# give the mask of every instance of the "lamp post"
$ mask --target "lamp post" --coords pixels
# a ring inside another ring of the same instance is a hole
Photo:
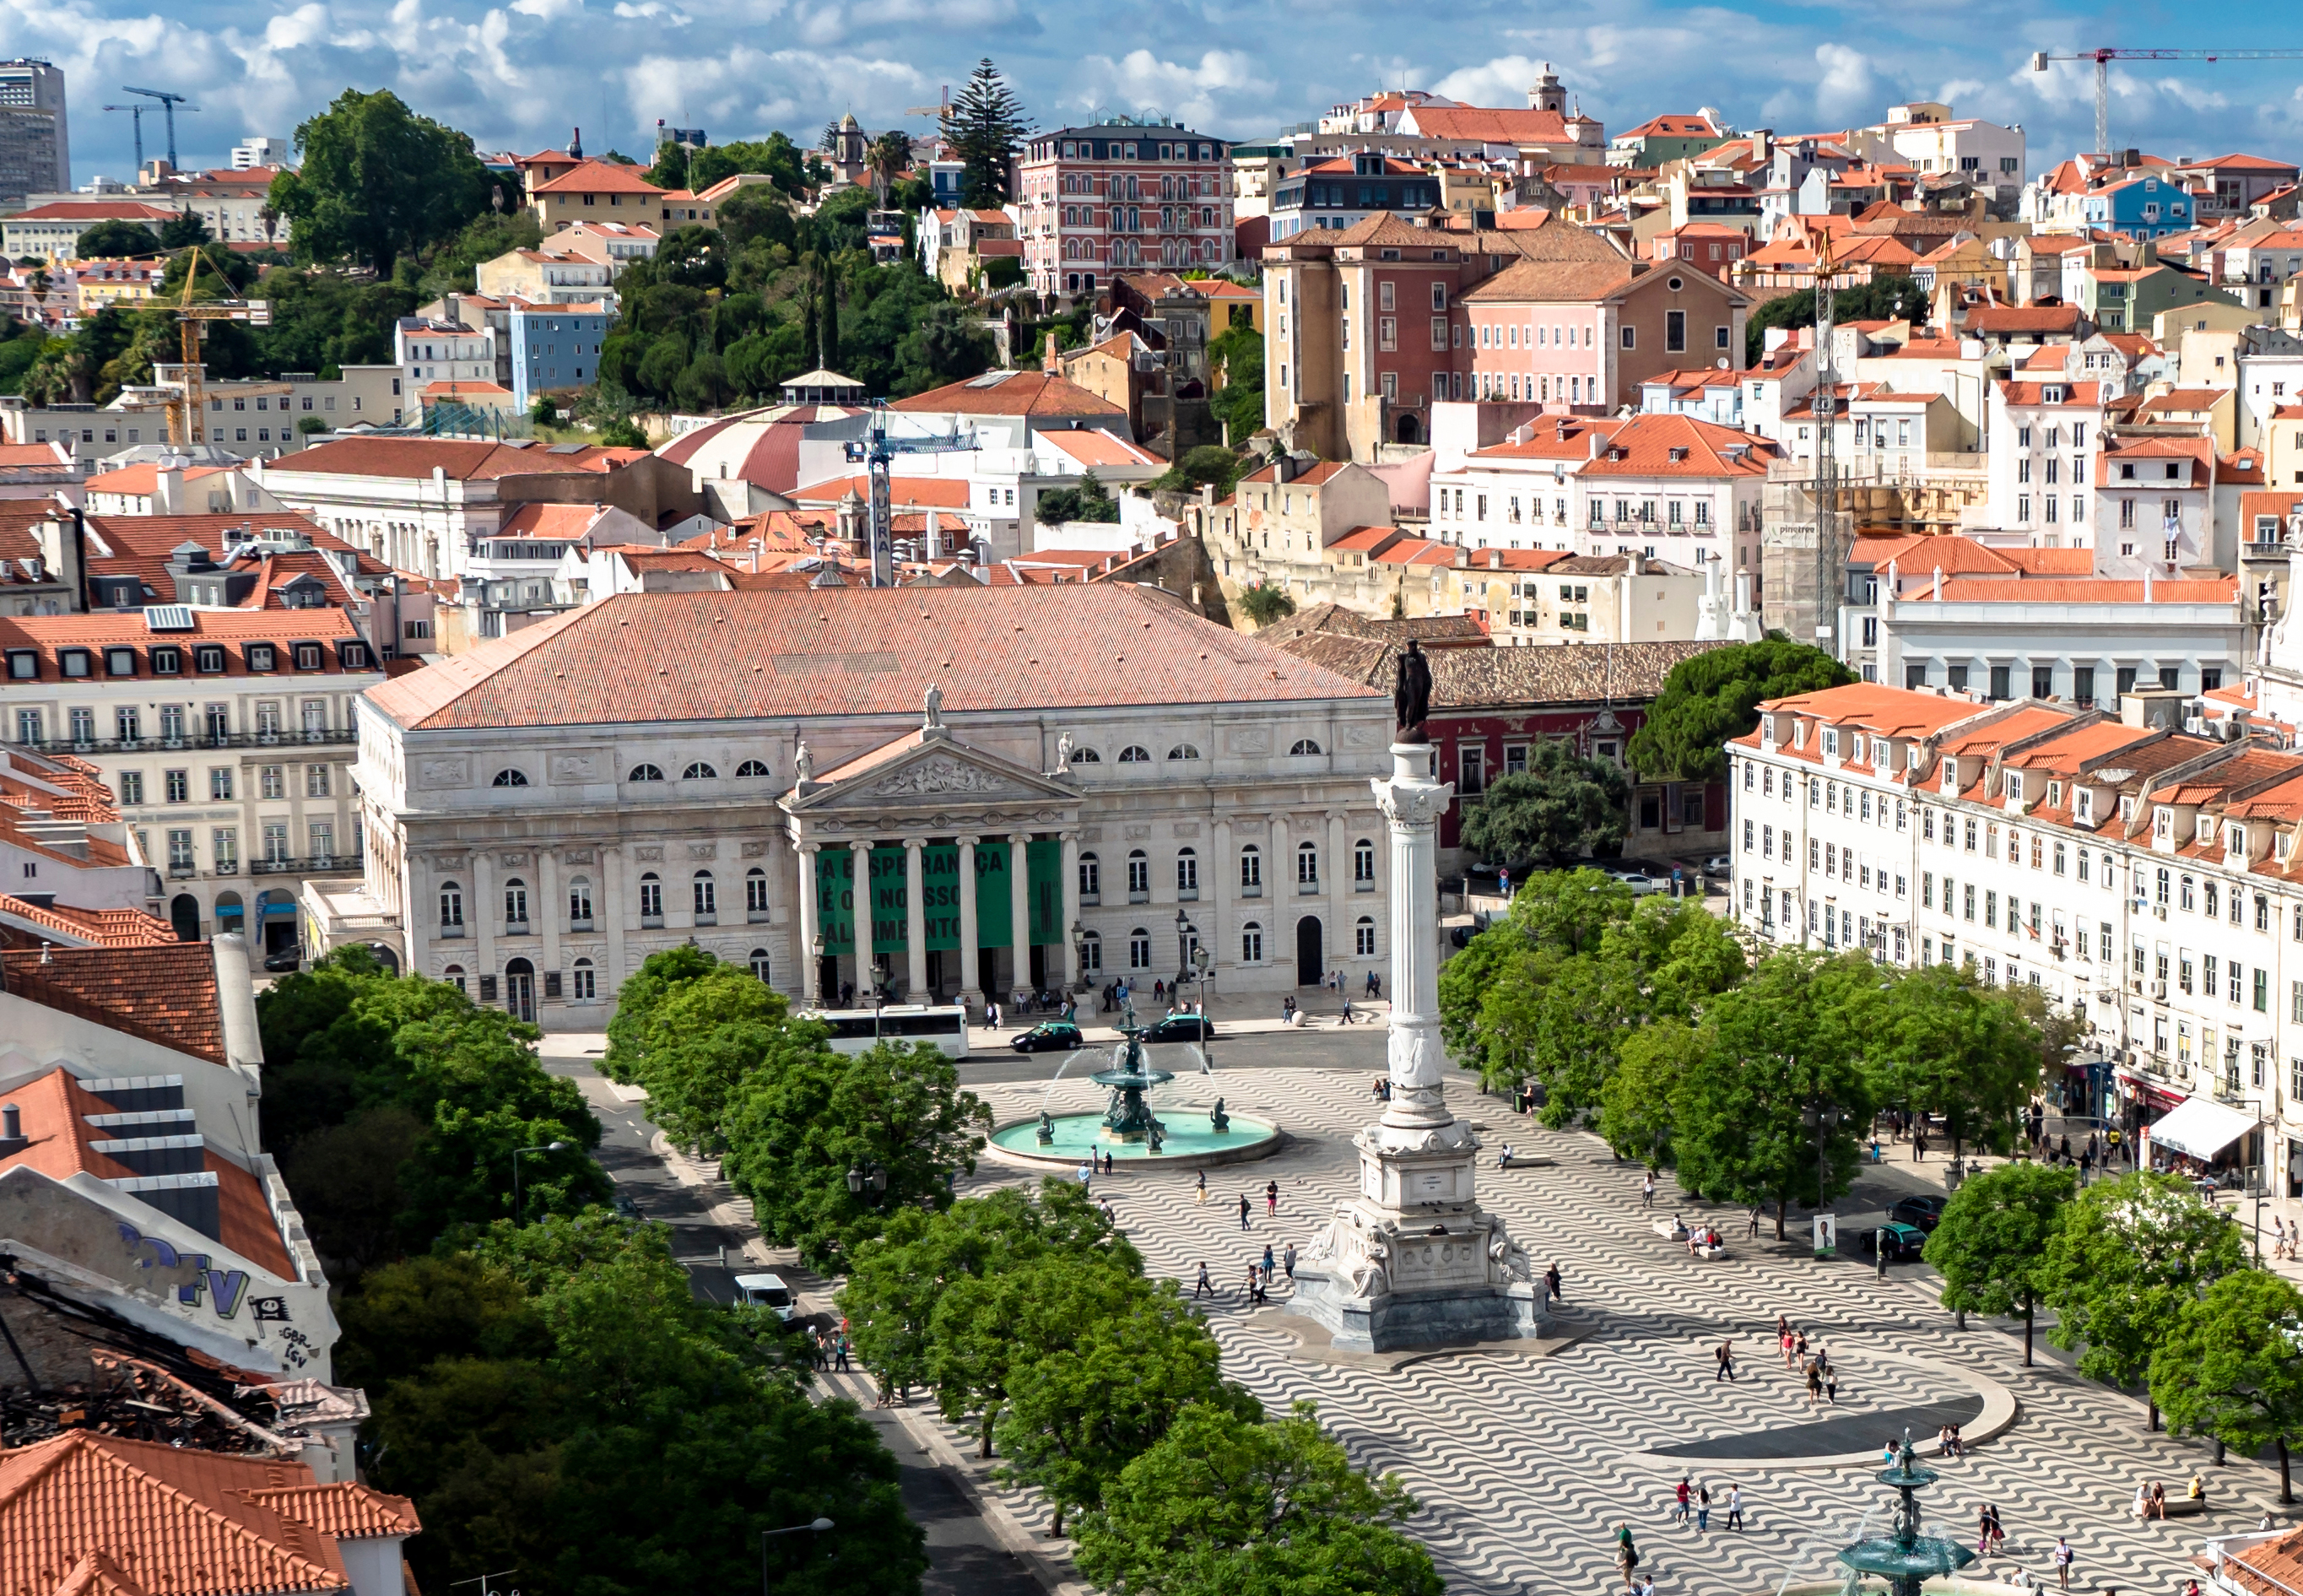
[[[1818,1200],[1816,1210],[1818,1223],[1816,1249],[1819,1254],[1821,1248],[1821,1220],[1824,1213],[1826,1171],[1825,1142],[1829,1131],[1835,1127],[1844,1117],[1843,1110],[1835,1107],[1826,1108],[1818,1104],[1803,1110],[1801,1115],[1802,1124],[1816,1131],[1818,1157]]]
[[[888,975],[885,966],[875,960],[871,968],[871,982],[874,1017],[874,1030],[875,1046],[882,1039],[882,1019],[881,1011],[884,1004],[886,984]]]
[[[761,1548],[763,1596],[772,1596],[771,1579],[768,1559],[768,1542],[771,1538],[804,1533],[818,1535],[834,1529],[834,1521],[825,1516],[819,1516],[808,1524],[761,1532]]]
[[[545,1144],[515,1150],[512,1155],[512,1169],[515,1204],[515,1225],[524,1224],[524,1206],[520,1176],[520,1158],[529,1154],[563,1152],[568,1144],[563,1142],[554,1141]]]
[[[888,1182],[888,1172],[878,1161],[867,1160],[863,1166],[851,1166],[845,1175],[846,1184],[852,1195],[860,1199],[868,1186],[875,1198],[885,1192]]]
[[[1084,924],[1076,918],[1070,928],[1070,935],[1075,952],[1075,967],[1078,973],[1075,991],[1084,993],[1089,990],[1091,984],[1086,963],[1086,934]]]
[[[822,967],[827,950],[827,942],[820,930],[813,939],[810,949],[813,959],[808,989],[813,996],[815,1007],[821,1009],[828,1007],[824,995]]]
[[[1179,987],[1188,979],[1191,965],[1191,944],[1197,933],[1185,911],[1179,908],[1177,916],[1177,930],[1179,949],[1178,973],[1174,984]]]

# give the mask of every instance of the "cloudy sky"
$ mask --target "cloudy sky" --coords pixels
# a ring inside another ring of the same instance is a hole
[[[2035,165],[2092,141],[2092,67],[2069,63],[2033,74],[2029,52],[2096,45],[2270,47],[2303,39],[2257,38],[2265,13],[2219,0],[2174,19],[2165,4],[2031,7],[2020,18],[1977,0],[1885,5],[1876,0],[1749,0],[1734,6],[1655,0],[1565,0],[1547,8],[1464,0],[1440,8],[1388,0],[1168,0],[1156,6],[1015,0],[315,0],[291,5],[181,0],[164,13],[139,0],[0,0],[1,51],[50,58],[67,70],[76,180],[131,168],[128,115],[98,108],[127,83],[186,92],[200,107],[178,118],[184,164],[218,164],[243,133],[286,134],[345,86],[390,87],[418,110],[468,131],[485,150],[554,147],[581,124],[587,149],[645,150],[658,118],[725,139],[784,128],[806,144],[828,119],[851,108],[868,127],[932,125],[906,110],[932,105],[984,55],[1006,70],[1042,127],[1081,120],[1092,110],[1157,111],[1228,137],[1263,135],[1378,85],[1426,87],[1479,104],[1518,105],[1540,63],[1551,62],[1584,108],[1616,131],[1657,113],[1718,106],[1735,125],[1794,131],[1876,119],[1891,102],[1947,98],[1961,111],[2026,125]],[[2303,144],[2303,62],[2138,63],[2113,72],[2113,139],[2179,157],[2240,149],[2293,158]],[[160,147],[157,119],[147,117],[148,151]]]

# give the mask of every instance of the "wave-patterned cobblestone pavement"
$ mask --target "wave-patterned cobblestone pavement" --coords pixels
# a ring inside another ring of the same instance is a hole
[[[1302,1361],[1283,1311],[1245,1307],[1244,1273],[1266,1244],[1303,1247],[1357,1178],[1351,1134],[1374,1116],[1366,1075],[1286,1068],[1183,1077],[1163,1090],[1160,1109],[1170,1117],[1223,1095],[1230,1110],[1274,1119],[1291,1136],[1282,1153],[1260,1162],[1211,1170],[1203,1206],[1189,1170],[1132,1169],[1096,1180],[1154,1273],[1190,1284],[1204,1259],[1222,1292],[1206,1309],[1230,1374],[1274,1406],[1309,1398],[1360,1465],[1401,1474],[1423,1507],[1410,1528],[1431,1550],[1455,1596],[1615,1590],[1613,1526],[1626,1520],[1667,1596],[1773,1592],[1784,1577],[1830,1578],[1830,1554],[1864,1524],[1885,1525],[1889,1494],[1863,1469],[1667,1465],[1635,1455],[1650,1448],[1817,1422],[1802,1384],[1773,1349],[1779,1313],[1827,1347],[1841,1371],[1840,1416],[1907,1408],[1972,1390],[1939,1369],[1970,1370],[2013,1389],[2022,1410],[2005,1435],[1949,1463],[1925,1503],[1935,1531],[1972,1541],[1978,1504],[1997,1504],[2009,1541],[1977,1572],[2012,1582],[2019,1566],[2052,1587],[2051,1549],[2061,1533],[2077,1549],[2077,1588],[2171,1589],[2205,1534],[2248,1528],[2276,1478],[2247,1465],[2210,1472],[2219,1490],[2252,1499],[2209,1518],[2138,1524],[2125,1511],[2138,1480],[2161,1479],[2174,1496],[2205,1453],[2146,1431],[2141,1406],[2053,1364],[2022,1369],[2019,1341],[1994,1329],[1959,1330],[1919,1283],[1849,1262],[1818,1263],[1772,1241],[1744,1242],[1742,1212],[1707,1209],[1662,1183],[1652,1212],[1641,1211],[1637,1167],[1615,1163],[1596,1137],[1546,1131],[1458,1082],[1449,1087],[1456,1111],[1487,1127],[1480,1200],[1506,1217],[1540,1269],[1556,1262],[1566,1282],[1560,1331],[1586,1338],[1550,1358],[1450,1353],[1390,1369]],[[1649,1227],[1674,1212],[1707,1215],[1730,1233],[1734,1256],[1701,1263]],[[1712,1488],[1708,1533],[1668,1523],[1672,1489],[1683,1471]],[[1038,1112],[1044,1086],[986,1088],[1001,1120]],[[1050,1516],[1033,1492],[996,1490],[1018,1520],[1046,1535]],[[1058,1112],[1101,1108],[1099,1089],[1067,1080],[1052,1091]],[[1737,1345],[1740,1381],[1717,1382],[1712,1350],[1725,1337]],[[1497,1171],[1492,1158],[1504,1141],[1553,1165]],[[990,1162],[962,1190],[1033,1178]],[[1745,1527],[1725,1528],[1729,1484],[1742,1486]],[[1262,1187],[1281,1186],[1279,1215],[1267,1219]],[[868,1381],[832,1377],[868,1403]],[[1838,1450],[1884,1444],[1885,1428]],[[1253,1203],[1248,1229],[1238,1221],[1240,1195]]]

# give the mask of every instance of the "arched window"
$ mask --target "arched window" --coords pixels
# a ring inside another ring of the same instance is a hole
[[[662,771],[654,764],[643,763],[633,767],[627,779],[631,782],[661,781],[664,780]]]
[[[1250,922],[1243,925],[1241,956],[1243,962],[1253,964],[1261,964],[1264,956],[1262,930],[1259,923]]]
[[[572,995],[575,1001],[596,1001],[596,973],[592,959],[580,958],[575,960],[571,975]]]
[[[1297,874],[1299,888],[1307,891],[1316,890],[1319,883],[1319,859],[1317,845],[1306,840],[1299,845],[1296,851]]]
[[[442,973],[443,981],[451,984],[460,992],[468,992],[466,974],[462,966],[457,965],[448,965]]]
[[[569,910],[571,931],[590,931],[593,927],[593,903],[591,884],[587,877],[579,875],[570,879],[569,886]]]
[[[1363,958],[1373,958],[1376,953],[1376,925],[1372,916],[1358,917],[1355,927],[1355,955]]]
[[[510,877],[504,884],[504,912],[507,932],[515,933],[526,931],[527,924],[527,891],[523,880]]]
[[[443,884],[439,891],[439,926],[442,936],[460,936],[463,934],[464,917],[462,892],[459,882],[450,882]]]
[[[1289,751],[1290,756],[1316,756],[1321,755],[1323,751],[1320,746],[1315,739],[1307,738],[1295,739]]]
[[[1118,757],[1119,763],[1137,763],[1149,762],[1151,758],[1148,749],[1139,746],[1129,746],[1122,750]]]
[[[764,868],[754,866],[746,874],[746,907],[747,918],[754,922],[765,921],[770,916],[769,882]]]
[[[1148,857],[1144,850],[1135,849],[1130,852],[1127,858],[1127,883],[1130,901],[1147,901],[1149,897],[1149,874]]]
[[[1132,972],[1152,968],[1152,942],[1148,930],[1139,927],[1129,932],[1129,967]]]
[[[1087,903],[1100,902],[1100,859],[1094,852],[1088,852],[1081,854],[1078,860],[1078,891],[1082,901]]]
[[[1179,892],[1196,896],[1198,885],[1198,863],[1194,849],[1187,847],[1178,850],[1176,866],[1177,885]]]
[[[1255,844],[1246,844],[1241,849],[1239,861],[1239,883],[1244,896],[1260,896],[1261,889],[1261,864],[1260,849]]]
[[[682,780],[698,780],[717,779],[717,770],[708,763],[698,761],[688,764],[682,772]]]
[[[1083,974],[1098,974],[1103,969],[1100,933],[1091,929],[1084,933],[1081,956]]]
[[[1355,891],[1368,891],[1374,890],[1376,872],[1376,854],[1372,840],[1362,839],[1354,844],[1354,882]]]
[[[639,907],[643,926],[662,926],[662,883],[656,873],[649,871],[642,875],[639,884]]]
[[[1177,745],[1168,751],[1167,757],[1169,761],[1197,761],[1202,756],[1196,747],[1186,743]]]
[[[766,949],[754,948],[749,954],[749,965],[751,972],[758,981],[764,984],[770,984],[771,975],[771,963],[769,952]]]
[[[506,769],[496,773],[493,780],[493,786],[499,788],[526,787],[529,785],[528,779],[524,773],[517,769]]]
[[[1098,751],[1091,747],[1075,747],[1070,756],[1071,763],[1101,763],[1101,756]]]
[[[716,884],[710,871],[699,871],[695,874],[692,883],[692,897],[695,916],[698,924],[716,924]]]
[[[772,774],[768,765],[758,760],[746,760],[737,768],[736,778],[768,778]]]

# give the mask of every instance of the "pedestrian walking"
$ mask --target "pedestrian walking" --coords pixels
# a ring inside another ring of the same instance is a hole
[[[1379,999],[1380,992],[1379,978],[1375,971],[1371,970],[1367,974],[1363,995],[1370,1000]]]
[[[1564,1295],[1562,1289],[1563,1276],[1556,1262],[1547,1268],[1544,1277],[1550,1302],[1564,1304]]]
[[[1631,1588],[1640,1558],[1628,1522],[1624,1521],[1618,1524],[1616,1562],[1622,1572],[1625,1588]]]
[[[1991,1518],[1989,1506],[1978,1505],[1978,1538],[1976,1550],[1978,1558],[1988,1556],[1991,1541]]]
[[[1740,1484],[1731,1484],[1726,1499],[1726,1515],[1725,1528],[1741,1532],[1744,1527]]]
[[[1268,1217],[1276,1218],[1277,1206],[1279,1195],[1279,1188],[1275,1179],[1267,1181],[1265,1191]]]
[[[2066,1538],[2059,1536],[2054,1553],[2054,1563],[2056,1569],[2059,1590],[2066,1591],[2070,1590],[2071,1570],[2076,1556]]]
[[[1195,1185],[1195,1205],[1204,1205],[1208,1199],[1208,1187],[1204,1170],[1198,1174]]]
[[[1734,1383],[1736,1380],[1734,1364],[1734,1354],[1732,1339],[1723,1341],[1715,1353],[1717,1367],[1715,1376],[1715,1384],[1722,1379]]]
[[[1195,1300],[1201,1296],[1214,1295],[1208,1266],[1203,1261],[1197,1266],[1197,1277],[1194,1295]]]
[[[1699,1533],[1708,1532],[1708,1522],[1710,1510],[1711,1496],[1707,1485],[1698,1487],[1696,1500],[1696,1527]]]
[[[2004,1524],[2000,1510],[1995,1504],[1991,1504],[1988,1510],[1992,1551],[1995,1555],[2004,1551],[2005,1538]]]
[[[1273,1247],[1268,1242],[1263,1249],[1261,1260],[1261,1269],[1264,1279],[1268,1281],[1272,1275],[1276,1266]]]
[[[1297,1258],[1296,1248],[1291,1240],[1286,1246],[1282,1255],[1283,1267],[1292,1285],[1295,1279],[1295,1268]]]
[[[1811,1362],[1806,1368],[1806,1384],[1810,1411],[1819,1406],[1823,1382],[1819,1367]]]
[[[845,1331],[840,1331],[835,1342],[835,1372],[845,1372],[848,1371],[851,1348],[850,1338]]]
[[[1094,1162],[1092,1153],[1090,1159],[1083,1162],[1076,1172],[1080,1182],[1084,1188],[1088,1188],[1091,1185],[1094,1170]]]
[[[1652,1171],[1643,1177],[1641,1191],[1643,1208],[1652,1208],[1656,1185]]]
[[[1747,1239],[1759,1240],[1760,1234],[1760,1212],[1758,1207],[1754,1206],[1748,1214]]]
[[[1675,1505],[1666,1521],[1686,1524],[1691,1516],[1693,1492],[1690,1478],[1684,1474],[1675,1489]]]
[[[1826,1359],[1824,1367],[1824,1389],[1829,1405],[1835,1407],[1837,1385],[1835,1366],[1829,1364]]]
[[[1248,1196],[1244,1192],[1238,1199],[1239,1220],[1243,1232],[1250,1229],[1251,1204]]]

